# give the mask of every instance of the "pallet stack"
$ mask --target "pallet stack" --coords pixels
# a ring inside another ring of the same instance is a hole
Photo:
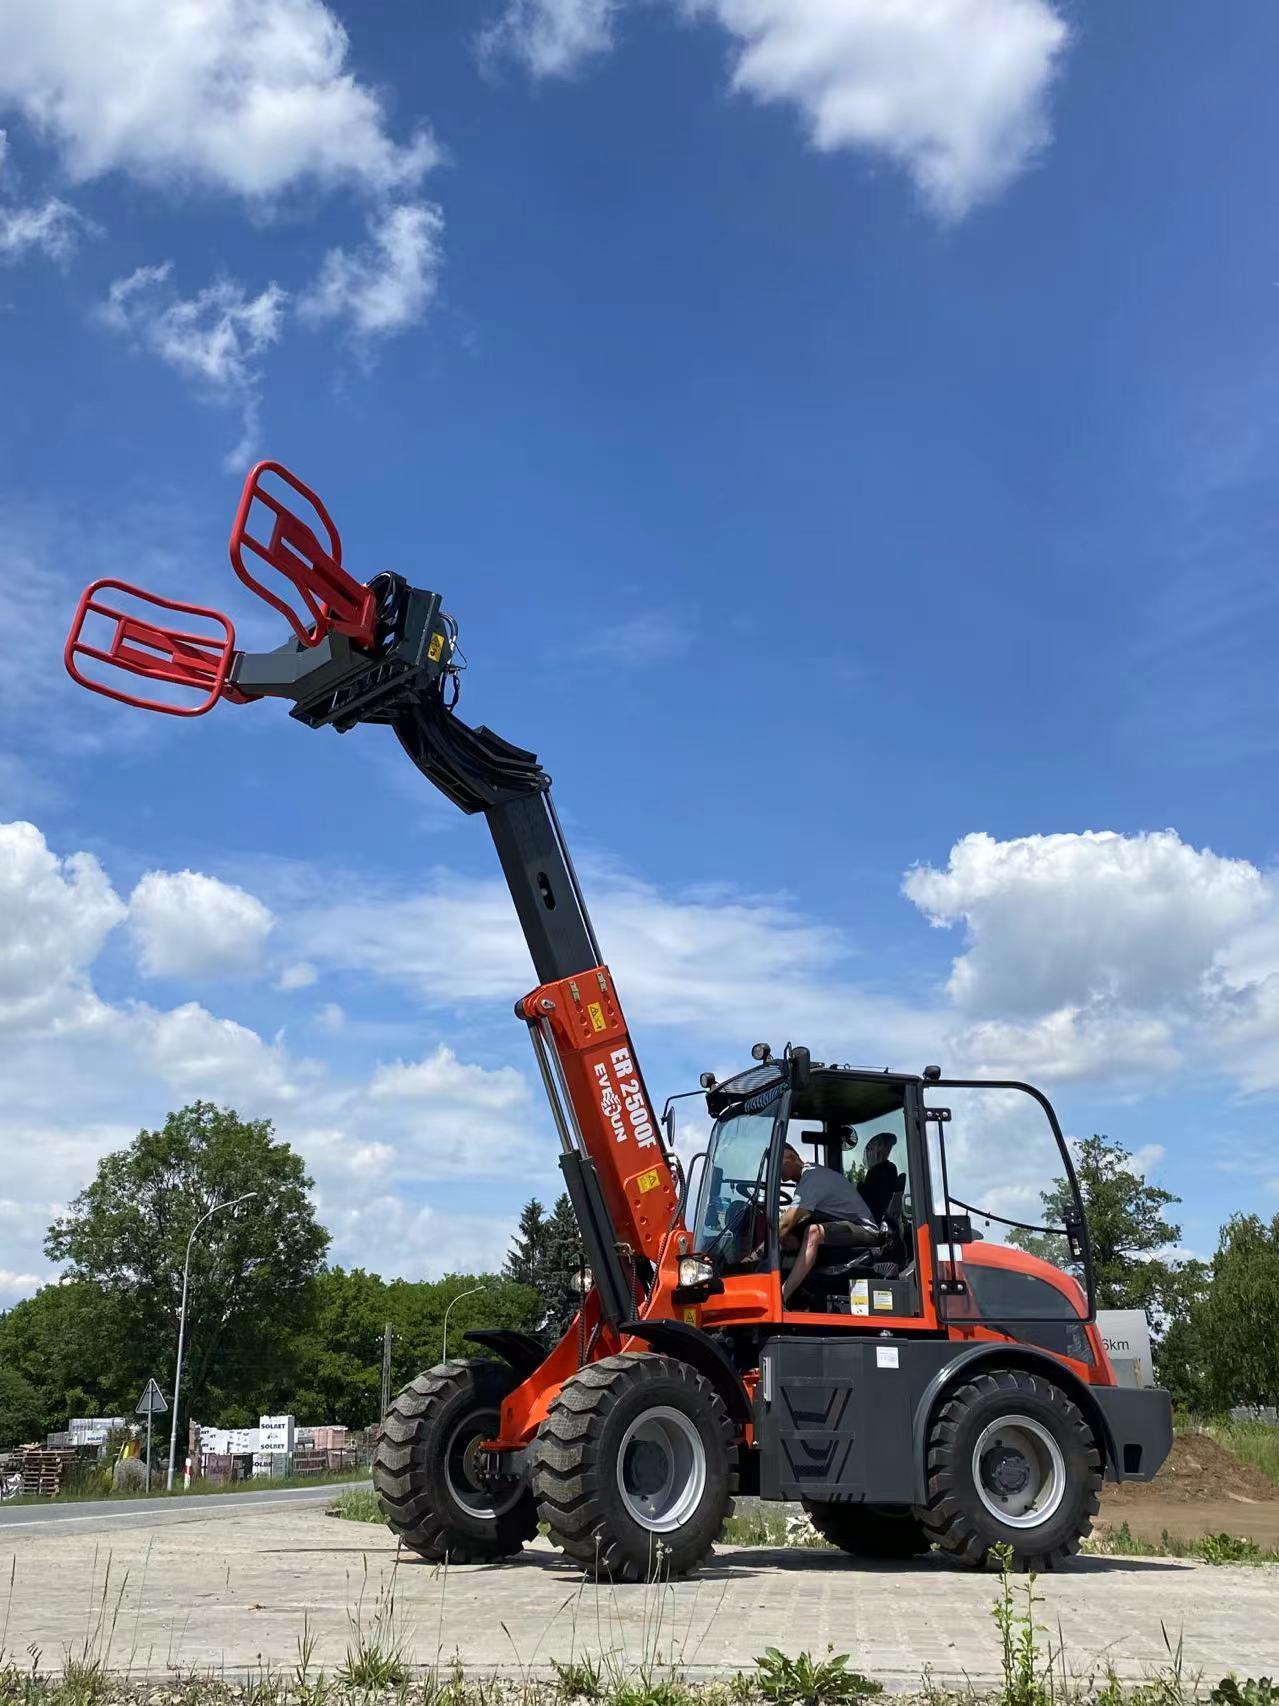
[[[14,1452],[15,1466],[20,1477],[22,1496],[56,1496],[60,1490],[64,1470],[78,1460],[75,1449],[29,1446]]]

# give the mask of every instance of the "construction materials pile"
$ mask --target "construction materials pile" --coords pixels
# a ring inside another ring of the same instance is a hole
[[[17,1496],[34,1496],[55,1497],[61,1490],[64,1472],[78,1461],[78,1452],[72,1448],[50,1448],[30,1445],[16,1448],[0,1467],[0,1480],[16,1486]]]

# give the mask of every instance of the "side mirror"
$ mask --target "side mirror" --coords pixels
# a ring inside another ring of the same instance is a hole
[[[811,1057],[809,1048],[801,1046],[792,1046],[788,1052],[790,1071],[790,1087],[793,1092],[806,1090],[809,1086],[811,1077]]]

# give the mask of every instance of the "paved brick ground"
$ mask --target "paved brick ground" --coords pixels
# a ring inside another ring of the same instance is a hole
[[[414,1559],[399,1562],[384,1530],[285,1506],[266,1511],[159,1513],[152,1529],[113,1526],[104,1517],[0,1529],[0,1628],[10,1652],[39,1646],[47,1663],[88,1643],[121,1669],[209,1668],[234,1673],[264,1664],[291,1667],[305,1625],[317,1639],[316,1661],[330,1669],[344,1654],[357,1619],[368,1629],[393,1588],[396,1625],[419,1665],[459,1657],[469,1666],[514,1670],[587,1649],[625,1655],[633,1664],[657,1648],[695,1674],[737,1669],[770,1644],[792,1651],[848,1650],[859,1667],[900,1687],[914,1686],[927,1665],[941,1678],[989,1679],[996,1661],[995,1631],[988,1612],[995,1583],[927,1560],[908,1566],[866,1566],[831,1552],[724,1549],[699,1579],[662,1590],[588,1586],[541,1543],[511,1565],[438,1571]],[[1273,1675],[1279,1659],[1279,1569],[1218,1568],[1160,1560],[1087,1559],[1040,1583],[1042,1623],[1063,1633],[1077,1671],[1110,1660],[1130,1679],[1166,1658],[1161,1622],[1174,1642],[1184,1636],[1186,1661],[1216,1680],[1225,1670]]]

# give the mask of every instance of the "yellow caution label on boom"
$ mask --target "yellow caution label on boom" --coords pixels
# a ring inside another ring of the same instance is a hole
[[[588,1003],[587,1011],[594,1031],[598,1033],[604,1031],[608,1025],[603,1013],[601,1005],[597,1002]]]

